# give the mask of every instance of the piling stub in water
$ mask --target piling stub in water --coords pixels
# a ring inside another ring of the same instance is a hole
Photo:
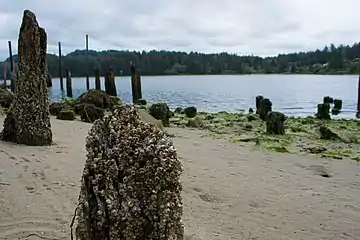
[[[334,99],[333,98],[329,96],[325,96],[323,99],[323,103],[327,103],[332,104],[334,103]]]
[[[272,111],[272,103],[269,98],[265,98],[261,101],[260,106],[259,113],[259,117],[264,121],[265,121],[268,115],[268,113]]]
[[[257,95],[255,101],[256,99],[256,113],[259,114],[260,110],[261,103],[264,98],[263,96],[259,95]]]
[[[137,100],[142,99],[141,81],[141,78],[139,74],[136,70],[135,65],[132,64],[130,68],[131,74],[131,83],[132,91],[133,103],[135,104]]]
[[[52,77],[49,71],[47,69],[47,87],[50,88],[52,87]]]
[[[323,104],[318,104],[317,109],[316,117],[319,119],[324,120],[329,120],[331,119],[330,114],[330,104],[328,103],[321,103]]]
[[[15,91],[15,97],[11,108],[4,122],[4,128],[2,134],[3,140],[28,145],[50,145],[52,142],[52,134],[50,122],[49,105],[47,83],[47,64],[46,59],[47,37],[45,30],[38,25],[35,14],[28,10],[25,10],[23,16],[18,43],[18,67]]]
[[[283,113],[279,112],[269,112],[267,117],[266,120],[266,132],[270,134],[285,134],[285,128],[284,126],[285,116]]]
[[[334,99],[334,106],[332,110],[332,114],[335,115],[339,114],[341,112],[342,108],[342,100],[338,99]]]
[[[182,189],[180,178],[182,171],[182,166],[171,139],[155,125],[142,121],[134,106],[124,105],[118,108],[112,113],[95,122],[86,139],[87,158],[82,176],[77,215],[76,238],[80,240],[119,239],[142,239],[183,240],[184,230],[181,220],[183,212],[181,193]]]
[[[73,96],[72,88],[72,84],[71,73],[69,69],[66,69],[66,90],[67,96],[68,98],[72,98]]]
[[[95,80],[95,89],[97,90],[101,90],[101,86],[100,75],[100,71],[97,67],[95,70],[94,68]]]
[[[112,66],[111,68],[110,66],[107,72],[106,71],[105,80],[105,92],[111,96],[117,96],[117,92],[116,88],[115,77]]]

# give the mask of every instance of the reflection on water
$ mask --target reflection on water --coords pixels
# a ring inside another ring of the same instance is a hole
[[[317,104],[322,102],[323,97],[327,95],[343,100],[343,111],[338,117],[354,117],[356,112],[357,90],[357,85],[358,77],[354,75],[331,76],[311,75],[246,75],[216,76],[212,76],[146,76],[142,77],[143,97],[151,103],[162,101],[166,102],[170,108],[193,105],[197,107],[200,111],[208,111],[212,112],[223,111],[229,111],[234,112],[243,109],[247,110],[250,107],[255,107],[255,95],[262,95],[271,99],[273,103],[273,109],[281,111],[286,114],[300,116],[315,114]],[[118,77],[116,81],[119,97],[124,101],[130,103],[131,101],[130,77]],[[85,91],[85,78],[73,78],[73,93],[75,97]],[[51,90],[51,96],[53,100],[57,100],[61,99],[61,95],[59,79],[53,79],[53,87]],[[92,77],[90,85],[94,89],[94,79]],[[104,89],[104,82],[102,78],[102,89]]]

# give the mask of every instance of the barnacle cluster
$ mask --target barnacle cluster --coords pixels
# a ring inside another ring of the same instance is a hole
[[[182,165],[177,156],[177,152],[170,138],[166,136],[164,132],[154,125],[141,120],[134,106],[124,105],[118,108],[111,114],[105,116],[95,122],[86,139],[87,158],[83,172],[77,215],[76,239],[85,240],[114,239],[129,240],[176,240],[183,239],[184,229],[181,220],[183,210],[181,194],[182,187],[179,179],[182,172]]]

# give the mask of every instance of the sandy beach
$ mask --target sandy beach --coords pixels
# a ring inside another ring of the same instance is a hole
[[[272,240],[289,239],[319,240],[360,239],[360,166],[356,161],[346,160],[332,160],[292,154],[285,154],[261,151],[252,146],[239,143],[233,143],[208,137],[198,130],[175,128],[168,128],[168,132],[174,134],[173,140],[184,167],[183,181],[184,223],[188,239],[210,240],[215,239],[267,239]],[[77,202],[80,180],[85,160],[85,150],[84,141],[91,124],[51,119],[55,145],[44,147],[32,147],[0,142],[0,239],[70,239],[70,224]],[[317,170],[323,167],[328,170],[332,177],[328,178],[318,175]],[[1,117],[0,125],[4,124]]]

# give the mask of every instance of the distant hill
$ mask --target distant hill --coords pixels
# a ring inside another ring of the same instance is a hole
[[[89,51],[89,63],[90,75],[93,75],[93,69],[99,67],[102,74],[107,70],[109,66],[112,66],[116,75],[120,75],[122,70],[124,75],[130,75],[129,63],[133,62],[141,72],[142,75],[169,75],[192,74],[269,74],[273,73],[300,74],[360,74],[360,43],[356,43],[352,46],[348,46],[342,45],[338,46],[330,45],[321,50],[305,52],[282,54],[275,57],[240,56],[233,54],[224,53],[212,54],[205,54],[196,52],[154,51],[145,52],[108,50],[104,51]],[[74,77],[86,76],[86,50],[77,50],[68,54],[63,57],[64,73],[66,68],[70,69]],[[59,69],[58,57],[53,54],[48,54],[48,67],[50,72],[53,77],[58,77],[59,73]],[[2,78],[4,66],[0,66],[0,78]],[[18,59],[14,54],[14,62]]]

